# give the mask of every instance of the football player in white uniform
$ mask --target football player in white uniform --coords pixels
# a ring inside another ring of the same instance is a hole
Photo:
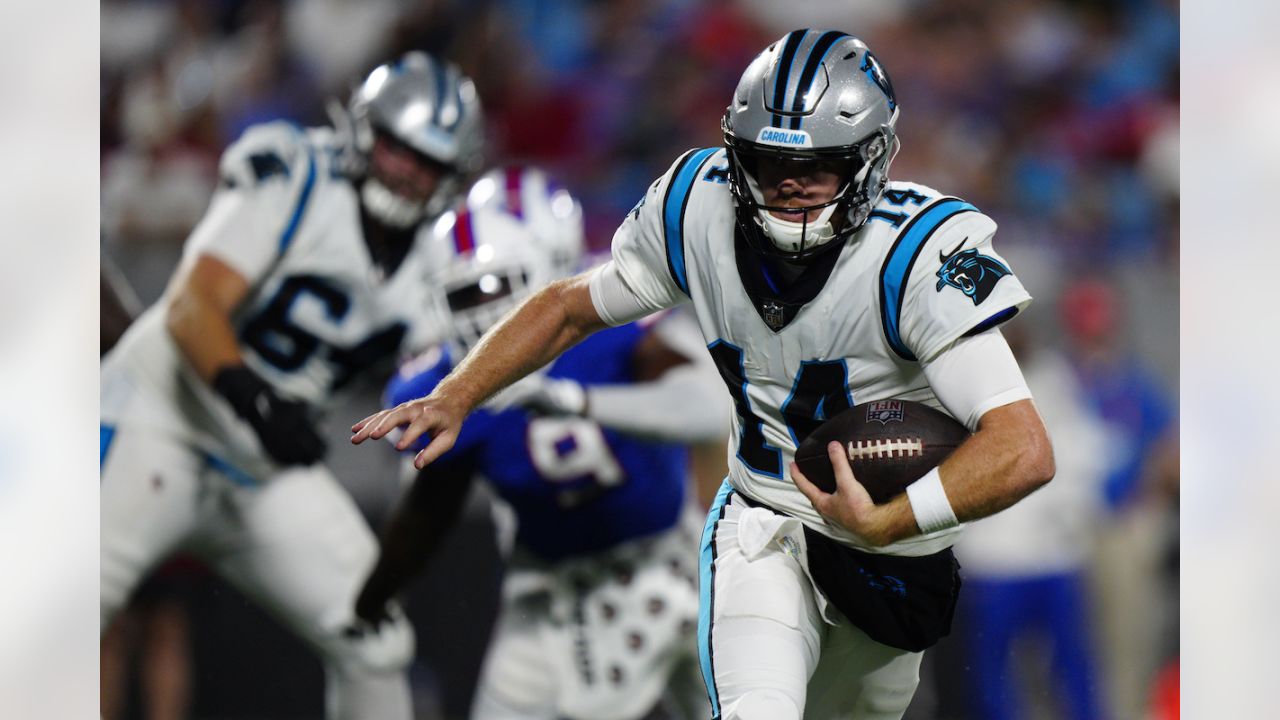
[[[411,718],[406,668],[413,654],[413,631],[398,610],[376,631],[356,622],[350,608],[361,582],[376,558],[376,541],[354,503],[320,461],[326,451],[313,415],[358,381],[383,380],[400,357],[438,341],[445,331],[445,315],[429,289],[433,269],[427,222],[447,208],[483,162],[483,122],[474,85],[454,67],[419,52],[375,69],[354,95],[337,128],[304,129],[282,122],[254,126],[227,150],[220,163],[221,185],[187,243],[184,256],[162,300],[144,313],[103,362],[101,408],[101,622],[104,629],[146,571],[177,550],[189,551],[274,614],[319,652],[326,666],[329,718]]]
[[[960,581],[950,548],[960,525],[1009,506],[1053,477],[1052,450],[1017,365],[997,327],[1031,300],[991,243],[997,225],[970,204],[922,185],[888,181],[887,170],[896,150],[897,102],[888,75],[863,42],[840,31],[796,30],[771,45],[748,66],[723,118],[725,147],[688,151],[647,192],[614,236],[611,262],[596,271],[552,285],[491,331],[465,362],[427,397],[372,416],[352,426],[354,443],[407,425],[399,443],[407,445],[426,432],[434,438],[415,461],[425,465],[451,445],[463,418],[486,397],[595,330],[691,301],[706,342],[736,404],[738,419],[729,450],[730,474],[710,512],[703,535],[699,634],[703,674],[716,718],[901,718],[915,691],[922,651],[948,632]],[[855,479],[839,443],[828,447],[838,480],[836,493],[820,492],[791,462],[796,446],[815,426],[853,404],[889,398],[923,401],[947,412],[976,432],[951,457],[890,502],[875,506]]]

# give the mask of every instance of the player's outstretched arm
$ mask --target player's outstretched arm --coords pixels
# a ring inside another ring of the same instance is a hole
[[[604,426],[617,431],[664,442],[699,443],[722,441],[727,438],[732,409],[730,398],[705,347],[696,322],[690,316],[672,314],[660,320],[633,351],[632,360],[637,382],[629,384],[592,386],[586,390],[587,403],[586,416]]]
[[[628,382],[584,385],[570,378],[553,378],[534,373],[506,390],[497,397],[539,415],[584,417],[606,428],[642,439],[673,443],[690,444],[723,441],[729,434],[730,400],[712,360],[705,349],[699,329],[692,317],[677,312],[660,318],[632,348],[630,359],[632,378]]]
[[[426,433],[432,440],[414,459],[415,466],[421,469],[452,447],[465,417],[493,394],[547,363],[590,334],[606,327],[592,301],[589,286],[589,272],[552,284],[530,297],[488,332],[460,365],[444,379],[430,395],[371,415],[352,426],[352,443],[381,438],[397,427],[405,429],[396,446],[403,451]]]
[[[985,517],[1008,507],[1049,481],[1055,472],[1052,448],[1042,421],[1031,400],[1023,399],[990,410],[981,416],[977,432],[962,444],[937,470],[943,489],[958,522],[967,522]],[[823,516],[876,545],[886,545],[921,533],[920,521],[907,494],[902,494],[882,505],[874,505],[864,487],[854,477],[848,458],[838,442],[828,447],[837,483],[836,493],[826,493],[806,479],[793,462],[790,471],[796,484]]]
[[[358,618],[375,625],[386,618],[388,602],[416,576],[435,553],[446,535],[456,523],[472,483],[472,475],[464,469],[447,466],[420,472],[409,490],[382,531],[379,558],[357,597],[355,611]]]

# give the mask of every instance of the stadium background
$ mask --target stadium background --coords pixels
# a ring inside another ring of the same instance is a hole
[[[1159,437],[1176,423],[1178,309],[1178,7],[1170,1],[1054,2],[1039,0],[874,3],[821,1],[804,3],[601,0],[395,3],[326,1],[104,2],[101,7],[101,243],[145,304],[159,296],[187,233],[208,203],[220,150],[251,123],[284,117],[305,125],[323,123],[326,98],[345,99],[352,85],[377,62],[418,47],[452,59],[476,80],[491,123],[491,160],[533,162],[552,169],[584,200],[591,246],[606,249],[612,228],[669,161],[688,147],[719,144],[719,116],[746,61],[766,43],[797,26],[831,26],[858,34],[875,50],[893,79],[902,108],[898,131],[904,145],[891,174],[961,194],[1000,222],[999,245],[1038,300],[1019,321],[1034,345],[1079,355],[1083,334],[1111,322],[1113,350],[1127,361],[1102,399],[1133,396],[1169,407],[1165,422],[1136,418],[1130,434],[1149,444],[1131,492],[1118,487],[1097,519],[1100,552],[1131,553],[1150,561],[1125,581],[1157,602],[1150,615],[1163,623],[1136,645],[1107,646],[1100,624],[1093,625],[1105,679],[1134,676],[1109,694],[1120,718],[1145,706],[1162,666],[1176,654],[1176,485],[1149,492],[1144,484],[1169,450]],[[306,650],[226,587],[197,570],[177,568],[159,592],[179,599],[189,621],[192,717],[317,717],[321,703],[319,665]],[[499,573],[483,501],[477,498],[467,522],[411,597],[420,650],[413,680],[422,717],[461,717],[482,649]],[[967,648],[949,640],[933,654],[911,717],[965,717]],[[390,453],[349,452],[335,441],[334,468],[376,526],[397,487]],[[1036,714],[1049,717],[1051,689],[1030,673],[1025,680]],[[144,691],[134,676],[120,716],[138,717]],[[330,423],[334,437],[375,398],[367,395]]]

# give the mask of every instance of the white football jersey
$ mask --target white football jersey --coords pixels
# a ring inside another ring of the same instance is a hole
[[[799,440],[828,418],[857,403],[893,398],[922,402],[944,410],[920,367],[965,334],[999,323],[1030,303],[1030,296],[990,244],[997,224],[967,203],[914,183],[891,182],[865,225],[839,249],[820,257],[781,295],[772,289],[776,284],[737,231],[724,149],[704,149],[687,152],[654,184],[613,237],[613,259],[627,285],[649,308],[670,307],[691,299],[709,349],[735,401],[737,416],[729,446],[729,482],[753,498],[798,518],[814,529],[851,545],[864,545],[858,538],[825,522],[790,479],[788,468]],[[874,551],[905,555],[926,555],[952,544],[957,529],[912,538]]]
[[[395,362],[442,339],[448,318],[432,288],[432,278],[447,259],[430,239],[427,222],[407,255],[390,276],[384,277],[363,239],[358,191],[337,167],[338,147],[328,129],[306,129],[277,121],[251,128],[223,154],[220,167],[221,186],[184,248],[183,267],[205,254],[218,258],[245,277],[251,288],[232,320],[245,364],[283,395],[324,408],[371,369],[393,370]],[[250,428],[235,416],[229,405],[194,374],[165,326],[163,300],[144,313],[103,363],[101,412],[103,424],[142,423],[202,446],[253,476],[273,470]]]

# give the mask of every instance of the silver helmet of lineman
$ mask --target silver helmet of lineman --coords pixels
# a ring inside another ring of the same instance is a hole
[[[841,31],[795,30],[768,47],[754,59],[743,74],[721,124],[730,162],[730,186],[735,198],[738,223],[746,238],[760,251],[795,261],[811,257],[839,244],[862,226],[884,189],[889,165],[898,149],[894,127],[899,113],[891,81],[875,57],[862,41]],[[803,175],[805,166],[835,169],[842,177],[840,188],[832,201],[809,207],[799,222],[780,219],[768,211],[785,209],[766,205],[758,181],[757,167],[762,158],[783,161]],[[809,220],[810,212],[822,210],[817,219]]]
[[[538,168],[509,166],[487,172],[471,189],[465,204],[442,215],[432,227],[432,242],[445,250],[449,258],[437,280],[454,323],[452,342],[458,358],[470,351],[484,333],[520,302],[552,282],[576,273],[586,248],[581,205],[574,196]]]
[[[428,200],[402,197],[370,174],[361,183],[361,198],[367,210],[379,220],[393,227],[408,227],[437,216],[452,204],[484,163],[484,119],[474,83],[454,65],[418,51],[406,53],[399,60],[376,67],[355,91],[348,105],[347,134],[354,153],[348,153],[353,163],[348,169],[359,175],[366,175],[368,157],[373,148],[376,133],[384,133],[416,151],[442,170],[439,185]]]

